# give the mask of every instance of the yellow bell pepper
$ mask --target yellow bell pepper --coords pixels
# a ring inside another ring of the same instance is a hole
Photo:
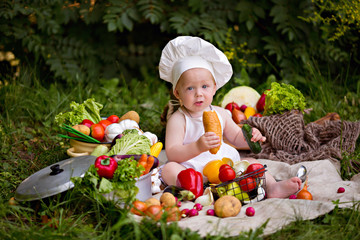
[[[224,164],[230,164],[228,165],[232,166],[232,160],[228,158],[224,158],[221,160],[213,160],[207,163],[204,168],[203,170],[203,174],[206,178],[207,176],[208,181],[213,184],[218,184],[221,182],[218,176],[219,176],[219,170],[220,166]]]

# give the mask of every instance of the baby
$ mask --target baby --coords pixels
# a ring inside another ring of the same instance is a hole
[[[176,185],[177,176],[179,172],[188,168],[192,168],[202,173],[204,166],[210,161],[226,157],[231,159],[235,162],[241,161],[239,153],[235,148],[223,142],[220,143],[220,138],[213,132],[204,132],[202,117],[204,111],[215,110],[219,118],[224,137],[233,145],[241,149],[249,148],[240,127],[233,121],[230,114],[223,108],[211,105],[216,91],[230,80],[232,73],[232,67],[225,55],[212,44],[197,37],[182,36],[174,39],[167,44],[163,50],[159,65],[160,77],[164,80],[171,82],[173,86],[173,94],[178,99],[180,107],[170,116],[166,124],[165,151],[169,161],[163,166],[161,176],[167,185]],[[267,198],[284,198],[298,191],[301,186],[301,180],[295,177],[282,181],[277,181],[267,172],[265,172]],[[257,128],[252,128],[252,142],[263,142],[267,140]],[[221,146],[217,154],[211,154],[209,149]],[[245,158],[251,163],[258,162],[252,158]]]

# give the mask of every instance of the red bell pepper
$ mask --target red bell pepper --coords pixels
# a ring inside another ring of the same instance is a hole
[[[95,168],[97,168],[97,172],[100,177],[104,177],[108,179],[112,179],[115,171],[116,170],[118,166],[117,162],[114,158],[104,155],[100,155],[102,156],[97,157],[95,161]]]
[[[203,195],[203,178],[201,173],[191,168],[190,168],[180,172],[177,177],[177,186],[185,189],[190,191],[195,195],[195,199]]]

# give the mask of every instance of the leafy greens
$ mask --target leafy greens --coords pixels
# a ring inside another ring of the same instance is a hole
[[[77,103],[73,101],[70,104],[71,111],[70,112],[60,113],[59,114],[55,116],[55,120],[56,124],[60,125],[63,123],[67,124],[71,126],[79,124],[85,119],[90,119],[93,123],[97,123],[101,120],[100,111],[103,107],[103,105],[97,102],[96,102],[94,98],[90,98],[86,100],[81,104]]]
[[[136,178],[140,177],[144,169],[142,166],[138,166],[138,162],[133,157],[129,158],[125,158],[118,161],[118,166],[114,173],[113,179],[100,178],[94,165],[95,164],[91,165],[83,177],[74,177],[70,179],[75,185],[75,189],[86,195],[93,196],[91,197],[100,196],[104,199],[103,194],[107,194],[113,192],[115,196],[119,198],[119,200],[126,203],[130,203],[134,201],[139,190],[135,184],[136,182]]]
[[[137,130],[132,130],[134,131],[124,131],[125,135],[120,138],[121,139],[116,139],[116,143],[106,155],[110,156],[115,155],[128,155],[132,154],[134,155],[141,154],[145,154],[150,155],[150,151],[151,143],[149,139],[145,136],[141,135],[138,134]]]
[[[282,83],[280,84],[276,82],[272,82],[271,89],[265,92],[266,95],[264,111],[264,115],[281,114],[287,111],[290,111],[294,109],[302,111],[304,110],[306,105],[305,98],[301,92],[293,86],[289,84]]]

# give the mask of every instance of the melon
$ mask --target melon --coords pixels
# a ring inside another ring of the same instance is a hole
[[[229,103],[234,102],[236,103],[240,106],[245,105],[248,107],[252,107],[256,110],[256,105],[260,97],[260,94],[254,89],[250,87],[246,86],[240,86],[238,87],[232,88],[224,97],[221,103],[221,107],[225,108],[225,106]]]

